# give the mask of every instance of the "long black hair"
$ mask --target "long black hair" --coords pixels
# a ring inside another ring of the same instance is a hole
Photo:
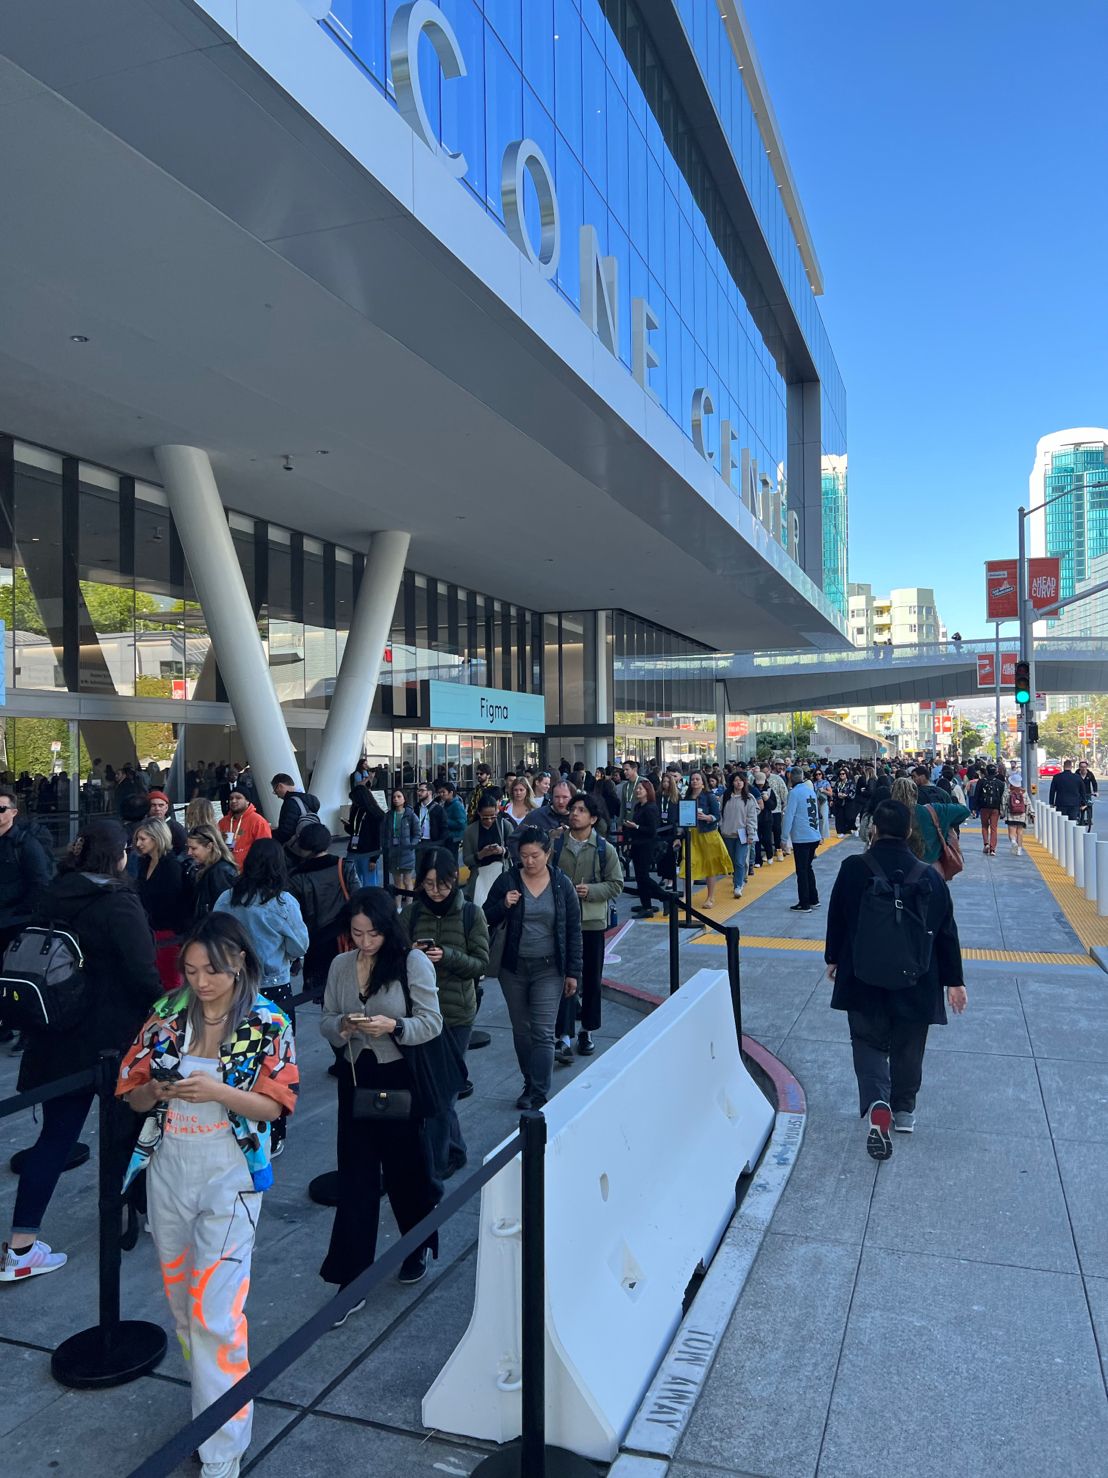
[[[418,854],[416,877],[416,888],[421,888],[429,872],[433,870],[440,882],[447,881],[456,888],[459,870],[457,856],[445,848],[435,847],[425,849]]]
[[[397,979],[407,987],[407,959],[411,944],[397,911],[394,897],[383,888],[369,887],[357,890],[351,897],[346,912],[347,929],[355,916],[362,915],[368,919],[374,930],[383,936],[383,942],[375,958],[373,970],[374,990]]]
[[[262,838],[253,843],[244,861],[242,873],[231,886],[231,902],[237,906],[246,906],[257,903],[264,904],[288,890],[288,873],[284,850],[279,843],[271,838]]]

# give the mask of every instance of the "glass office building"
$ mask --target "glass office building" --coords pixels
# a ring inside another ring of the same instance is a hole
[[[156,765],[176,792],[197,761],[252,759],[259,773],[299,766],[335,817],[358,746],[407,776],[549,759],[710,758],[728,720],[712,652],[842,645],[847,568],[846,397],[817,304],[823,280],[741,9],[693,0],[313,0],[249,7],[218,0],[158,0],[167,55],[141,29],[112,25],[112,0],[85,0],[81,23],[104,42],[55,67],[56,27],[42,7],[23,7],[0,37],[0,60],[12,76],[3,184],[13,284],[0,380],[0,618],[5,622],[6,770],[84,777],[96,763]],[[73,231],[72,180],[93,204]]]
[[[1051,451],[1043,480],[1043,500],[1057,499],[1045,511],[1045,554],[1060,558],[1060,591],[1062,596],[1071,595],[1088,579],[1092,562],[1108,551],[1108,442],[1073,445]]]

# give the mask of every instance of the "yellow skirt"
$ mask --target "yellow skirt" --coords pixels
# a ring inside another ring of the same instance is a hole
[[[729,852],[718,830],[707,832],[695,830],[690,833],[690,846],[692,865],[693,881],[733,874],[733,866]]]

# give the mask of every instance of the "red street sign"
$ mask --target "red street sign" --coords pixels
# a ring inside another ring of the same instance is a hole
[[[171,693],[173,700],[187,700],[187,685],[185,680],[177,679],[173,679]]]
[[[986,563],[986,592],[987,620],[994,621],[1018,618],[1017,560],[991,560]]]
[[[948,700],[934,700],[934,708],[938,710],[945,710],[948,706]]]
[[[948,734],[952,734],[952,715],[949,713],[938,712],[934,714],[933,723],[934,733],[937,735]]]
[[[976,659],[977,663],[977,684],[979,689],[996,689],[995,654],[978,654]],[[1001,656],[1001,688],[1014,688],[1015,680],[1015,668],[1018,657],[1017,652],[1003,652]]]
[[[1029,597],[1034,608],[1038,610],[1054,604],[1060,599],[1060,561],[1058,557],[1035,557],[1028,561]]]
[[[921,701],[919,705],[920,711],[924,712],[932,710],[932,703],[929,701]]]

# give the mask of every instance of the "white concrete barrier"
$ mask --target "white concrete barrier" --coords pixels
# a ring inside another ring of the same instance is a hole
[[[1053,835],[1054,811],[1052,807],[1044,805],[1041,812],[1043,829],[1041,838],[1045,847],[1053,854],[1054,839]]]
[[[1097,914],[1101,917],[1108,917],[1108,841],[1103,841],[1098,839],[1096,847],[1097,903]]]
[[[1064,836],[1064,864],[1067,875],[1073,880],[1075,873],[1075,847],[1077,836],[1077,823],[1069,818],[1063,818]]]
[[[611,1462],[682,1317],[682,1299],[695,1268],[709,1261],[735,1209],[735,1181],[756,1163],[774,1124],[774,1110],[749,1075],[739,1056],[727,975],[719,971],[701,971],[547,1104],[546,1207],[546,1430],[548,1442],[601,1462]],[[482,1191],[475,1305],[469,1328],[422,1402],[422,1418],[427,1428],[505,1444],[520,1434],[520,1180],[518,1159],[501,1171]]]
[[[1061,837],[1060,822],[1062,818],[1057,811],[1051,808],[1050,819],[1050,851],[1056,860],[1060,860],[1060,849]]]
[[[1040,843],[1049,851],[1051,847],[1051,827],[1052,809],[1045,803],[1038,808],[1036,823],[1036,830]]]
[[[1095,832],[1085,831],[1082,837],[1082,844],[1084,855],[1084,886],[1086,900],[1095,902],[1097,895],[1097,861],[1096,850],[1097,836]]]
[[[1078,824],[1074,823],[1073,864],[1073,879],[1076,888],[1083,891],[1085,886],[1085,856],[1084,841],[1086,833]]]

